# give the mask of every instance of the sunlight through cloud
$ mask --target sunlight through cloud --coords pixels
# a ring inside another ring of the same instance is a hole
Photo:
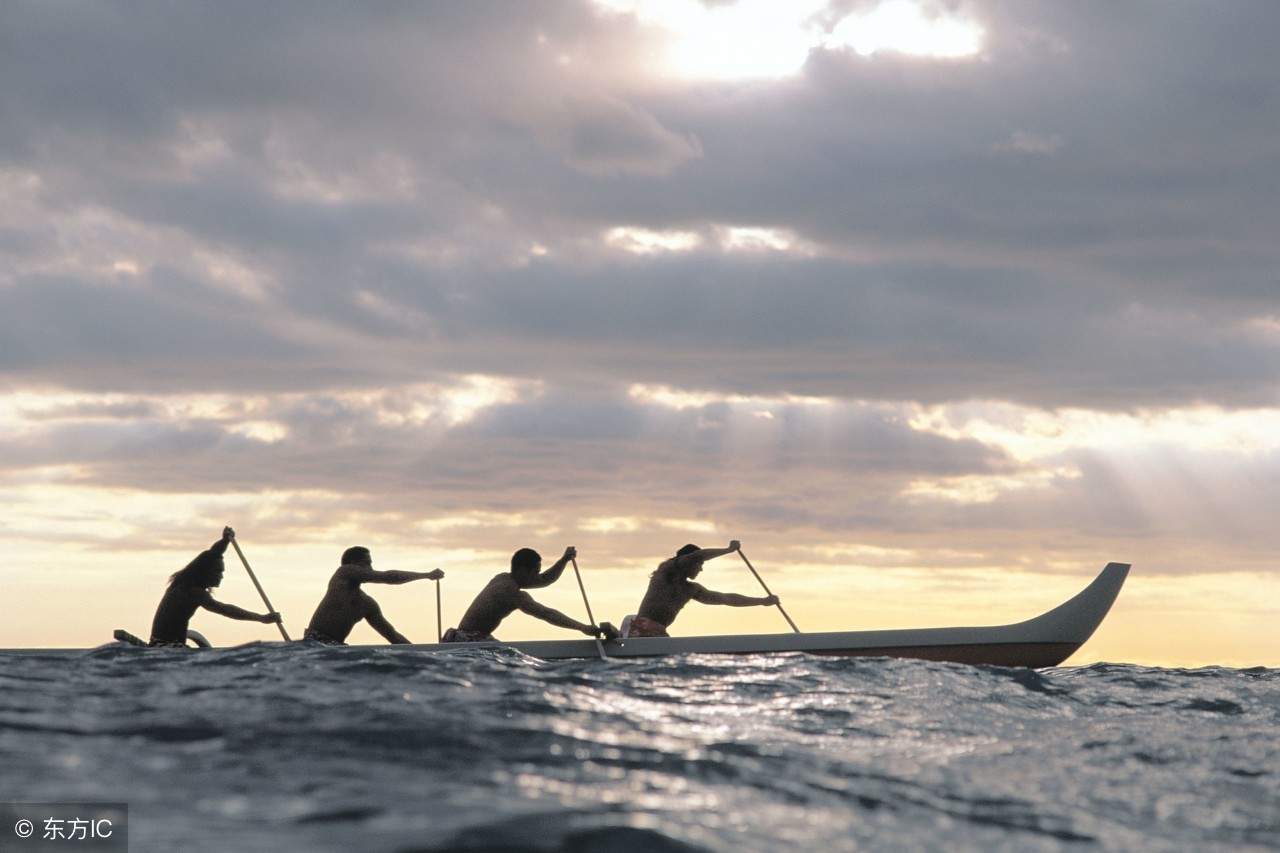
[[[879,52],[895,52],[915,57],[958,58],[973,56],[980,51],[983,31],[972,21],[956,16],[945,6],[935,3],[923,3],[912,0],[886,0],[869,12],[850,15],[839,22],[824,43],[829,48],[850,48],[860,55],[869,56]]]
[[[979,52],[984,31],[961,10],[928,0],[887,0],[867,10],[837,17],[828,0],[795,0],[785,3],[768,0],[753,0],[708,4],[693,0],[595,0],[597,6],[615,13],[633,15],[641,22],[670,34],[665,70],[681,76],[722,80],[782,78],[798,73],[814,49],[851,50],[865,57],[880,52],[895,52],[911,56],[954,59],[972,56]]]
[[[990,503],[1012,492],[1052,488],[1085,475],[1071,458],[1080,453],[1097,453],[1133,474],[1156,479],[1174,470],[1189,472],[1192,458],[1251,460],[1268,458],[1280,451],[1280,410],[1268,409],[1229,411],[1210,406],[1154,412],[1117,413],[1082,410],[1041,411],[1000,402],[987,401],[922,408],[908,421],[912,429],[957,441],[977,441],[1004,452],[1021,467],[1017,473],[917,479],[900,492],[907,501],[936,500],[962,504]]]
[[[305,411],[309,405],[324,408],[335,403],[352,413],[361,413],[382,427],[417,428],[433,424],[449,429],[466,424],[487,408],[513,403],[539,393],[541,383],[476,374],[459,377],[453,383],[420,383],[370,391],[323,392],[268,395],[183,394],[177,395],[22,391],[0,395],[0,425],[10,437],[39,433],[59,424],[114,423],[136,431],[150,424],[162,423],[178,428],[198,422],[214,423],[226,432],[263,443],[277,443],[292,433],[283,413]]]
[[[1154,412],[1114,413],[1075,409],[1041,411],[1006,403],[990,402],[923,408],[911,421],[912,428],[957,440],[971,439],[1000,447],[1018,461],[1033,461],[1074,449],[1114,450],[1140,446],[1172,446],[1200,452],[1224,452],[1243,455],[1258,455],[1280,451],[1280,410],[1266,409],[1229,411],[1210,406]]]
[[[273,444],[287,439],[290,433],[288,427],[278,422],[270,421],[247,421],[231,425],[227,431],[253,441],[265,444]]]
[[[901,496],[909,501],[925,499],[939,500],[961,504],[977,504],[990,503],[1011,492],[1048,487],[1058,480],[1081,478],[1081,473],[1076,468],[1059,467],[1046,470],[1033,470],[1013,475],[979,475],[914,480],[901,492]]]
[[[632,400],[642,404],[653,404],[677,410],[699,408],[719,404],[744,404],[750,406],[786,405],[793,406],[829,406],[834,404],[833,400],[827,398],[790,395],[771,397],[728,394],[713,392],[689,391],[656,385],[632,384],[628,393]]]
[[[646,255],[707,250],[728,253],[748,253],[779,252],[808,257],[817,255],[816,247],[799,238],[791,229],[753,226],[739,226],[720,224],[710,224],[705,234],[692,230],[656,230],[639,227],[619,226],[610,229],[604,233],[603,240],[609,247],[637,255]]]
[[[762,251],[795,252],[808,255],[814,254],[813,250],[801,242],[793,232],[787,229],[760,227],[729,226],[720,228],[722,247],[727,251],[737,251],[758,252]]]
[[[667,252],[689,251],[702,245],[702,237],[697,232],[687,231],[659,231],[642,228],[620,226],[608,230],[603,237],[607,245],[634,254],[643,255]]]
[[[783,77],[794,73],[804,64],[818,37],[808,20],[826,6],[825,0],[794,0],[785,4],[769,0],[744,0],[708,6],[697,0],[594,0],[598,6],[617,13],[634,15],[642,23],[667,31],[671,36],[665,65],[668,70],[683,76],[724,79]]]

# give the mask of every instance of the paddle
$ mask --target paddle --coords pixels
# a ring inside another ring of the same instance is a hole
[[[269,612],[276,612],[272,606],[264,590],[246,559],[237,541],[233,538],[231,543],[240,559]],[[285,641],[292,641],[283,626],[282,622],[275,622],[282,636]]]
[[[437,643],[442,642],[442,627],[441,604],[441,593],[440,580],[435,578],[436,596],[437,626]]]
[[[754,568],[743,552],[739,548],[738,552],[740,556],[765,591],[767,595],[772,596],[773,594],[769,589],[758,572]],[[779,599],[776,604],[781,613],[796,633],[800,633],[799,629],[783,608]]]
[[[590,606],[578,566],[575,558],[571,559],[572,564],[587,612],[589,623],[594,626],[596,625]],[[598,635],[594,637],[600,658],[603,660],[607,659],[602,643]]]

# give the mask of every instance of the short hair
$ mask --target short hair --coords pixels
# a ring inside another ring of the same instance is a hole
[[[359,546],[354,546],[344,551],[341,558],[341,564],[345,565],[358,563],[371,562],[371,553],[367,547]]]
[[[511,562],[511,572],[516,573],[527,572],[536,569],[541,560],[540,554],[534,550],[529,548],[522,548],[514,553]]]

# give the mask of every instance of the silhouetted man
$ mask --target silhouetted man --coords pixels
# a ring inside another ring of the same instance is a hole
[[[710,591],[693,580],[702,570],[704,561],[740,550],[740,543],[733,539],[725,549],[701,549],[692,544],[682,546],[674,557],[663,562],[651,575],[650,583],[636,615],[627,617],[622,624],[622,636],[627,637],[668,637],[667,630],[690,599],[705,604],[736,606],[771,606],[779,603],[776,596],[757,597]]]
[[[197,556],[185,567],[171,576],[168,587],[154,615],[149,645],[153,647],[182,647],[186,645],[189,622],[197,609],[202,608],[226,617],[243,621],[256,621],[265,624],[280,623],[281,617],[278,612],[259,614],[215,600],[210,591],[220,585],[225,572],[224,555],[227,546],[235,538],[232,527],[225,527],[222,538]]]
[[[541,572],[541,556],[534,550],[526,548],[516,551],[512,558],[510,571],[495,576],[478,595],[465,613],[457,628],[450,628],[443,637],[444,642],[468,642],[495,641],[493,633],[504,619],[517,609],[524,613],[554,625],[578,631],[591,636],[599,636],[600,630],[595,626],[580,622],[556,610],[540,604],[525,590],[546,587],[558,580],[569,561],[576,557],[576,549],[571,546],[566,549],[563,556],[548,570]]]
[[[403,644],[411,642],[396,630],[384,617],[377,602],[360,588],[363,583],[401,584],[423,579],[438,580],[444,577],[444,573],[438,569],[428,572],[413,572],[396,570],[378,571],[373,569],[370,550],[356,545],[343,553],[340,566],[334,573],[329,582],[326,594],[318,606],[302,638],[332,645],[344,645],[347,637],[357,623],[364,620],[391,643]]]

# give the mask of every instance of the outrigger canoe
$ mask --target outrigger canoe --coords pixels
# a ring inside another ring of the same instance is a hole
[[[511,648],[540,659],[636,658],[694,654],[748,654],[794,652],[840,657],[894,657],[977,665],[1038,668],[1059,665],[1079,649],[1096,630],[1117,597],[1127,577],[1130,565],[1109,563],[1085,589],[1060,606],[1024,622],[1002,626],[875,630],[864,631],[648,638],[635,638],[599,643],[592,639],[536,640],[499,643],[412,644],[381,647],[387,650],[447,653],[486,648]],[[67,653],[65,649],[8,649],[2,653]]]
[[[601,649],[608,658],[629,658],[692,654],[743,654],[798,652],[837,657],[895,657],[978,665],[1037,668],[1059,665],[1079,649],[1096,630],[1117,597],[1127,577],[1130,564],[1109,563],[1087,587],[1065,603],[1028,621],[1002,626],[745,635],[674,637],[668,638],[633,638],[600,644],[590,639],[518,641],[507,643],[433,644],[400,645],[394,648],[436,652],[462,648],[513,647],[530,656],[546,660],[600,657]]]

